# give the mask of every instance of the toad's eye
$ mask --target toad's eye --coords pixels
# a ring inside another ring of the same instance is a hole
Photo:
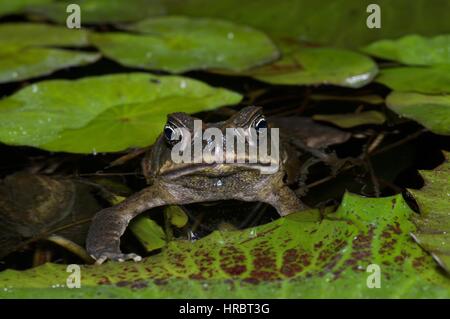
[[[264,117],[260,117],[254,122],[254,126],[256,130],[258,133],[262,131],[263,129],[267,129],[268,128],[268,124],[265,118]]]
[[[164,128],[164,135],[167,142],[172,145],[176,144],[180,139],[181,141],[181,130],[178,129],[169,124],[166,124]]]

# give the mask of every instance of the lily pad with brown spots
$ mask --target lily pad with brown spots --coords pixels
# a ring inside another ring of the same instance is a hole
[[[69,289],[65,287],[68,274],[65,265],[48,264],[26,271],[7,270],[0,274],[0,297],[127,297],[140,298],[184,297],[188,295],[192,298],[334,298],[362,298],[379,297],[388,298],[439,297],[450,298],[450,279],[442,274],[434,260],[411,238],[410,233],[417,230],[411,219],[415,213],[409,208],[401,195],[383,198],[367,198],[347,193],[336,212],[327,214],[323,218],[317,210],[296,213],[262,226],[255,227],[240,231],[217,231],[197,242],[173,241],[159,254],[149,257],[140,263],[107,263],[101,266],[81,266],[81,289]],[[375,274],[367,272],[368,266],[374,264],[379,267],[379,288],[370,288]]]
[[[440,265],[450,274],[450,191],[450,164],[449,162],[450,152],[444,152],[446,159],[443,164],[431,171],[419,171],[425,182],[425,186],[419,190],[409,190],[417,202],[421,212],[421,217],[414,220],[418,228],[414,235],[414,239],[425,249],[430,252]]]

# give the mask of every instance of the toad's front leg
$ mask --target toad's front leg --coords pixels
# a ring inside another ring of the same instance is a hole
[[[297,211],[303,210],[307,208],[300,200],[296,195],[294,191],[292,191],[288,186],[284,185],[280,187],[276,187],[272,188],[271,192],[264,196],[260,200],[269,204],[273,206],[281,216],[285,216]]]
[[[164,205],[169,204],[173,201],[172,196],[159,185],[153,185],[129,197],[121,203],[115,206],[104,209],[95,215],[89,230],[86,242],[87,252],[95,259],[97,264],[101,264],[108,259],[117,261],[132,260],[138,261],[142,258],[135,254],[123,254],[120,250],[120,238],[125,231],[130,221],[139,214],[151,208]]]
[[[284,216],[306,209],[306,205],[302,203],[293,190],[283,183],[284,174],[281,173],[274,177],[270,183],[255,184],[251,192],[246,193],[244,198],[236,198],[238,199],[250,201],[260,201],[271,205],[276,209],[280,216]]]

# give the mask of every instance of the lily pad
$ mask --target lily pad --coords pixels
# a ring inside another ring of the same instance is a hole
[[[440,35],[435,37],[429,38],[417,35],[408,35],[396,40],[380,40],[369,45],[362,49],[363,51],[376,57],[399,62],[408,65],[429,65],[450,64],[450,35]]]
[[[383,69],[377,77],[375,81],[385,85],[396,91],[409,92],[413,92],[429,94],[450,94],[450,65],[448,66],[420,67],[404,67]]]
[[[81,9],[81,24],[88,24],[115,23],[137,21],[151,16],[160,15],[165,13],[165,9],[161,2],[157,0],[132,0],[122,1],[100,0],[79,0],[75,1],[60,0],[46,4],[33,6],[28,11],[34,14],[39,14],[53,21],[64,23],[70,13],[66,13],[66,9],[69,4],[75,3],[79,5]]]
[[[13,82],[50,74],[60,69],[88,64],[97,61],[102,55],[95,53],[88,53],[65,50],[55,49],[9,46],[0,46],[0,83]]]
[[[408,189],[415,199],[419,207],[421,213],[420,218],[414,219],[418,229],[414,234],[414,239],[425,249],[430,252],[442,267],[450,274],[450,208],[449,204],[450,190],[450,165],[449,161],[450,153],[444,152],[446,160],[443,164],[431,171],[422,170],[420,173],[425,182],[425,186],[419,190]]]
[[[0,45],[4,45],[31,46],[72,46],[79,47],[88,45],[87,31],[82,29],[69,29],[66,27],[35,23],[5,23],[0,25]]]
[[[246,26],[239,25],[224,21],[204,18],[198,19],[183,17],[162,17],[143,21],[133,25],[127,26],[127,29],[143,33],[144,34],[133,34],[121,32],[109,33],[98,33],[90,35],[90,41],[107,57],[127,66],[153,70],[155,69],[178,73],[191,70],[216,68],[237,71],[243,70],[272,61],[280,56],[278,50],[268,37],[261,32]]]
[[[259,80],[273,84],[288,85],[313,85],[328,84],[354,88],[358,88],[370,83],[377,73],[378,69],[376,65],[370,58],[355,52],[340,49],[328,48],[308,48],[304,47],[287,52],[283,58],[275,63],[252,70],[248,74]]]
[[[55,48],[48,48],[49,46],[66,47],[79,47],[88,45],[87,36],[87,32],[83,30],[71,30],[64,27],[33,23],[9,23],[0,25],[0,83],[12,82],[50,74],[60,69],[88,64],[97,61],[101,56],[95,53],[80,52]]]
[[[238,103],[242,97],[238,94],[224,89],[211,87],[199,81],[177,76],[158,76],[142,73],[130,73],[91,77],[75,80],[57,80],[45,81],[28,86],[11,96],[0,101],[0,141],[8,144],[33,146],[55,151],[82,153],[119,151],[132,146],[141,147],[151,144],[160,132],[168,113],[179,111],[191,113],[213,109],[219,106]]]
[[[367,111],[358,113],[334,114],[318,114],[313,116],[313,119],[322,121],[329,122],[343,128],[349,128],[361,125],[367,125],[374,124],[379,125],[384,123],[386,119],[383,113],[376,111]]]
[[[450,135],[450,95],[426,95],[417,93],[399,92],[393,91],[386,99],[387,106],[395,112],[402,116],[415,120],[436,134]]]
[[[413,241],[409,233],[417,229],[410,219],[414,213],[400,195],[383,198],[364,198],[357,195],[346,194],[337,212],[328,214],[321,220],[320,213],[314,210],[295,214],[279,219],[268,224],[241,231],[217,231],[202,239],[192,242],[178,240],[170,242],[160,254],[149,257],[140,263],[108,263],[101,266],[81,266],[81,289],[69,289],[64,287],[68,274],[64,265],[48,264],[26,271],[6,270],[0,274],[0,296],[13,298],[22,297],[133,297],[170,298],[183,297],[188,294],[192,298],[337,298],[368,298],[372,297],[393,298],[450,298],[450,279],[438,271],[435,261]],[[369,265],[379,266],[380,288],[369,288],[368,283],[372,282],[373,273],[367,271]]]

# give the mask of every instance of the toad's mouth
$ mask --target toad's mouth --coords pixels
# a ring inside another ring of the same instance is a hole
[[[171,163],[172,165],[161,168],[160,175],[167,178],[176,178],[184,176],[195,175],[201,174],[210,177],[220,177],[233,175],[243,171],[259,171],[260,174],[275,174],[279,169],[279,162],[272,162],[267,164],[263,163],[185,163],[177,164]]]

